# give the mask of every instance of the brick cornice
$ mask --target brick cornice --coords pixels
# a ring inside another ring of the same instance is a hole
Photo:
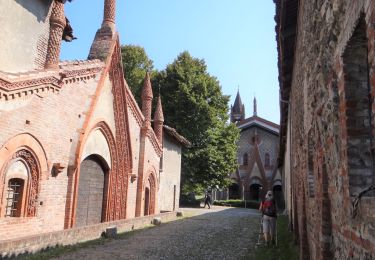
[[[149,129],[146,134],[146,135],[149,139],[155,151],[160,158],[162,154],[162,146],[160,142],[158,140],[156,136],[154,131],[151,129]]]
[[[75,61],[73,62],[64,62],[60,64],[60,70],[58,71],[44,70],[13,74],[14,73],[6,73],[0,72],[0,99],[5,98],[5,100],[9,100],[40,93],[41,92],[58,92],[64,84],[95,78],[102,70],[104,65],[98,61],[82,61],[84,62]]]

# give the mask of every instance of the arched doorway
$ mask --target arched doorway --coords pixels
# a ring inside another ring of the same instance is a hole
[[[145,198],[144,213],[145,216],[150,214],[150,191],[149,187],[146,187],[145,192]]]
[[[156,184],[153,172],[150,172],[145,182],[144,191],[143,195],[144,197],[143,205],[144,209],[143,215],[151,215],[155,214],[156,192]]]
[[[233,183],[229,186],[228,191],[229,189],[229,199],[240,199],[240,188],[238,184],[237,183]]]
[[[258,201],[260,198],[260,191],[262,186],[259,184],[255,183],[250,185],[249,194],[249,198],[250,200],[254,200]]]
[[[278,209],[283,209],[285,208],[283,194],[282,189],[282,185],[278,183],[281,183],[281,181],[278,181],[274,184],[273,189],[274,199],[275,199]]]
[[[77,203],[75,227],[79,227],[99,223],[105,220],[106,202],[105,200],[108,187],[108,167],[103,159],[97,155],[91,155],[82,161],[80,168]]]

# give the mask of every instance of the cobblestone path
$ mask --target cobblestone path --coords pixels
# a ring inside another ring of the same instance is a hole
[[[138,231],[122,239],[117,239],[109,241],[102,245],[88,247],[75,252],[70,253],[57,259],[171,259],[245,259],[254,248],[257,241],[260,217],[256,210],[231,208],[216,207],[210,210],[200,209],[184,209],[186,215],[197,214],[196,216],[176,221],[163,224],[159,226]]]

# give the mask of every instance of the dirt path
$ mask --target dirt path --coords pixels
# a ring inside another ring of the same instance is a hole
[[[88,247],[56,259],[242,259],[246,256],[253,250],[258,237],[257,233],[259,228],[259,215],[256,210],[217,207],[211,210],[199,209],[184,209],[186,215],[197,214],[196,216],[173,222],[163,224],[160,226],[142,230],[130,235],[123,239],[116,239],[105,243],[104,245]]]

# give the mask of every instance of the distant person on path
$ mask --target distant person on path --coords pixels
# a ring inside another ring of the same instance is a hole
[[[265,200],[262,201],[260,205],[259,209],[262,213],[262,225],[264,237],[266,244],[267,245],[272,244],[270,243],[275,244],[276,225],[277,211],[275,200],[274,200],[272,191],[268,191],[265,197]]]
[[[209,193],[206,193],[204,200],[204,204],[205,202],[204,207],[205,209],[206,206],[207,205],[210,210],[211,198],[211,197]]]

